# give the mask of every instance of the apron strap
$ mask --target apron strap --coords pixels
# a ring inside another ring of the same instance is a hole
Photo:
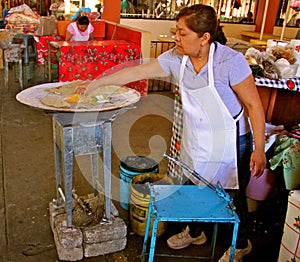
[[[237,112],[239,113],[234,116],[233,115],[233,119],[238,121],[242,115],[244,111],[244,109],[242,106],[240,110],[241,111]]]
[[[213,57],[215,49],[215,43],[212,43],[210,46],[209,56],[208,61],[208,82],[210,83],[208,83],[210,87],[214,86],[214,81],[213,64]]]
[[[185,67],[188,57],[187,55],[184,55],[182,59],[180,70],[179,79],[179,88],[181,85],[184,73]]]

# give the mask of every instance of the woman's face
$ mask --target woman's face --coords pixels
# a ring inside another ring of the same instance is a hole
[[[77,23],[77,26],[79,30],[83,32],[87,29],[88,25],[81,25]]]
[[[200,47],[202,42],[202,37],[199,37],[198,34],[187,27],[184,17],[183,17],[178,20],[178,21],[176,25],[176,32],[174,40],[176,41],[177,50],[179,54],[184,55],[194,56],[198,56],[200,51]]]

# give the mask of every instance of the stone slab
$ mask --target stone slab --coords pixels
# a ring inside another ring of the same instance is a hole
[[[127,227],[124,221],[119,217],[113,217],[111,222],[102,222],[94,226],[81,228],[75,227],[69,228],[67,227],[66,216],[63,206],[57,207],[54,201],[49,203],[50,223],[54,237],[56,247],[59,259],[69,261],[77,261],[83,259],[83,257],[93,257],[116,252],[125,249],[127,242]]]
[[[82,232],[80,228],[72,227],[71,228],[67,227],[66,218],[66,213],[58,215],[55,218],[54,227],[54,231],[56,231],[60,245],[61,245],[66,249],[75,248],[81,246],[82,246],[83,240],[83,236]]]
[[[83,258],[83,248],[82,246],[71,248],[65,248],[60,242],[57,231],[55,230],[53,231],[54,239],[58,256],[61,261],[75,261],[82,260]]]
[[[113,222],[109,223],[101,223],[97,225],[96,226],[83,228],[82,231],[85,244],[86,243],[95,243],[102,242],[119,239],[126,237],[127,231],[127,227],[125,223],[121,218],[117,217],[113,219]]]
[[[127,240],[125,236],[124,238],[120,239],[116,239],[114,240],[101,242],[97,243],[89,244],[85,243],[83,244],[84,254],[85,257],[93,257],[101,255],[113,253],[124,249],[126,246]]]

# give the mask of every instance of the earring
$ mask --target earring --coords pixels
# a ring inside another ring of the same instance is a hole
[[[200,46],[199,54],[198,52],[198,57],[199,61],[202,61],[202,43]]]

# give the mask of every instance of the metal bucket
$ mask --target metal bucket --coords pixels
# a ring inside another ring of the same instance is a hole
[[[122,159],[120,163],[119,173],[120,179],[120,206],[126,210],[129,210],[130,190],[130,183],[133,177],[134,177],[140,174],[151,173],[158,173],[159,168],[158,167],[158,163],[152,159],[144,156],[129,156],[127,157]]]
[[[137,234],[144,237],[146,225],[150,198],[150,192],[148,187],[147,182],[151,183],[162,184],[173,184],[172,180],[163,174],[142,174],[133,178],[131,182],[131,188],[130,186],[131,191],[130,200],[130,221],[131,229]],[[158,222],[157,236],[159,236],[165,232],[167,227],[167,222]],[[150,226],[149,237],[151,234],[151,230],[152,226]]]

